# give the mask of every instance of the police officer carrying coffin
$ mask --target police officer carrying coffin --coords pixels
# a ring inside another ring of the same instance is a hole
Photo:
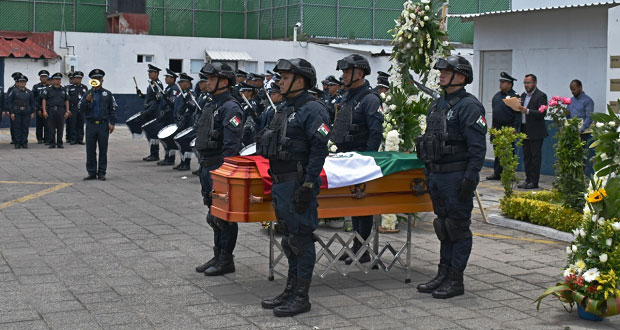
[[[194,114],[196,110],[195,97],[194,99],[192,88],[192,82],[193,78],[184,73],[179,74],[179,85],[181,88],[181,92],[183,96],[176,99],[174,115],[178,130],[180,132],[187,128],[193,126]],[[180,164],[172,168],[181,171],[190,170],[190,164],[191,158],[182,159]]]
[[[107,163],[107,154],[109,134],[113,132],[115,123],[117,118],[116,113],[117,105],[113,96],[110,91],[102,87],[105,72],[100,69],[94,69],[89,72],[89,77],[99,81],[99,86],[93,88],[79,101],[79,108],[82,113],[83,111],[86,122],[85,138],[86,136],[86,157],[87,155],[86,168],[89,175],[83,180],[91,180],[98,179],[102,181],[106,181]],[[99,161],[97,161],[97,146],[99,149]]]
[[[14,145],[15,149],[23,148],[27,150],[28,137],[30,121],[34,116],[34,107],[35,105],[33,92],[26,88],[27,77],[23,75],[20,75],[17,80],[15,89],[14,87],[8,96],[8,109],[10,112],[10,117],[15,133],[15,138]]]
[[[499,85],[500,91],[493,96],[492,101],[492,128],[500,129],[507,126],[515,127],[515,132],[518,132],[521,124],[522,115],[518,111],[514,111],[503,102],[503,99],[515,97],[519,99],[519,95],[513,90],[513,83],[517,80],[504,71],[500,73]],[[494,174],[485,178],[488,180],[500,180],[500,176],[502,172],[502,168],[500,164],[499,159],[495,156],[494,165]]]
[[[289,264],[286,287],[280,295],[262,301],[262,308],[273,309],[275,317],[292,316],[309,311],[311,307],[308,295],[316,257],[313,232],[318,227],[317,198],[322,181],[319,176],[328,153],[327,144],[330,132],[328,114],[324,104],[310,95],[307,90],[316,84],[316,70],[307,60],[297,58],[288,60],[280,59],[273,70],[281,74],[280,89],[286,100],[285,106],[277,111],[271,123],[257,135],[257,153],[269,159],[270,172],[273,182],[272,192],[273,204],[278,224],[283,237],[281,243]]]
[[[484,109],[481,103],[464,89],[465,85],[470,84],[473,79],[472,68],[467,59],[454,55],[437,61],[435,69],[440,70],[440,85],[444,92],[440,98],[432,103],[427,118],[427,127],[424,135],[418,138],[416,146],[418,156],[425,161],[429,191],[436,217],[433,223],[437,236],[441,243],[440,252],[440,261],[437,275],[430,281],[417,286],[418,292],[431,293],[434,298],[444,299],[464,294],[463,273],[466,267],[472,247],[471,214],[473,207],[473,197],[479,178],[479,174],[485,158],[487,128]]]
[[[165,126],[175,123],[174,114],[174,104],[180,92],[176,84],[176,79],[178,75],[169,69],[166,69],[165,79],[166,87],[164,91],[164,98],[160,105],[161,105],[161,110],[159,111],[158,120]],[[171,150],[166,146],[164,146],[165,155],[163,160],[157,162],[157,165],[162,166],[175,165],[175,149]]]
[[[78,144],[84,145],[84,115],[80,110],[79,112],[78,104],[82,97],[87,93],[88,89],[86,85],[82,84],[82,79],[84,75],[82,71],[76,71],[72,76],[72,83],[67,87],[67,91],[69,98],[70,109],[72,116],[68,119],[71,129],[69,130],[71,134],[69,138],[71,145]]]
[[[201,190],[204,204],[210,208],[212,204],[211,192],[212,188],[212,181],[210,171],[215,170],[223,164],[224,157],[228,157],[238,155],[241,148],[242,111],[240,105],[232,96],[230,92],[234,83],[235,77],[233,69],[225,63],[208,63],[201,69],[200,78],[206,80],[206,91],[213,96],[211,101],[204,106],[202,114],[196,125],[196,141],[195,146],[200,156],[200,172]],[[235,247],[238,233],[238,227],[237,223],[225,221],[213,216],[209,210],[206,219],[208,224],[213,228],[214,236],[214,257],[196,268],[196,272],[203,272],[207,276],[215,276],[235,272],[235,267],[232,253]]]
[[[161,106],[160,102],[162,98],[163,85],[159,79],[159,72],[162,70],[154,65],[148,64],[149,87],[147,87],[146,94],[144,94],[136,87],[138,96],[144,98],[144,105],[143,114],[144,122],[150,121],[158,117],[158,113],[160,110]],[[149,140],[150,150],[150,154],[142,159],[145,161],[159,161],[159,140],[155,137],[147,137]]]
[[[39,80],[41,81],[33,86],[32,91],[34,95],[35,101],[36,127],[36,137],[39,145],[44,142],[48,145],[49,139],[47,127],[47,121],[45,117],[43,117],[42,107],[42,103],[41,95],[44,90],[48,87],[47,81],[50,73],[46,70],[42,70],[38,72]]]
[[[49,148],[64,148],[62,139],[63,135],[65,119],[69,117],[71,114],[69,107],[69,101],[67,92],[65,87],[61,86],[61,80],[63,75],[59,72],[58,72],[51,76],[52,85],[43,91],[41,95],[42,101],[43,116],[47,119],[48,129],[50,136],[50,143]]]
[[[360,55],[352,54],[337,62],[337,70],[343,70],[343,80],[347,90],[343,97],[333,125],[332,140],[336,145],[339,152],[362,151],[378,151],[383,138],[383,125],[384,117],[381,108],[382,102],[379,96],[364,78],[372,72],[368,61]],[[352,218],[353,230],[359,234],[366,241],[370,235],[373,224],[373,216],[358,216]],[[358,260],[362,263],[370,261],[370,255],[366,251]],[[363,244],[356,239],[352,249],[356,254]],[[346,264],[351,264],[353,260],[343,255]]]

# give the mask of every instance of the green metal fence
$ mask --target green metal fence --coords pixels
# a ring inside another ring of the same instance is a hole
[[[451,0],[449,3],[449,14],[468,14],[494,11],[509,10],[510,8],[510,0]],[[473,22],[461,22],[459,18],[452,18],[448,18],[448,32],[451,40],[463,43],[473,43]]]

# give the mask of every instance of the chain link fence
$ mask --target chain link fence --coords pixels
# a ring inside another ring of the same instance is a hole
[[[510,0],[451,0],[449,3],[449,8],[448,10],[450,14],[468,14],[506,10],[510,10]],[[448,20],[448,31],[451,41],[470,44],[473,43],[473,22],[461,22],[459,18],[450,17]]]

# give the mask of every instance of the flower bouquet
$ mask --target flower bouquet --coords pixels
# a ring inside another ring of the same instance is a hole
[[[564,121],[570,116],[570,112],[567,107],[572,103],[571,98],[558,96],[553,96],[551,100],[548,101],[547,105],[541,105],[538,110],[539,112],[543,113],[547,110],[547,115],[549,115],[557,126],[561,128]]]

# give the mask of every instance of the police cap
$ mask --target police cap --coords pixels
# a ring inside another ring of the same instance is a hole
[[[368,60],[362,56],[358,54],[352,54],[345,57],[337,62],[337,70],[341,70],[357,68],[362,69],[365,75],[369,75],[371,73],[371,69]]]
[[[58,72],[54,73],[51,77],[51,79],[62,79],[63,75],[61,74],[63,73]]]
[[[512,83],[517,80],[511,76],[507,73],[505,72],[501,72],[500,75],[500,79],[498,80]]]
[[[168,68],[166,68],[166,72],[165,76],[168,76],[174,78],[174,79],[178,78],[178,75],[174,72]]]
[[[217,62],[212,63],[208,63],[204,65],[200,72],[201,73],[208,76],[213,75],[227,79],[229,82],[229,86],[233,86],[235,82],[235,73],[230,65],[225,63]]]
[[[89,78],[94,78],[92,79],[98,78],[102,78],[105,76],[105,72],[103,70],[99,69],[94,69],[89,72]]]
[[[308,91],[310,94],[318,96],[319,98],[323,97],[324,93],[324,92],[316,87],[314,87],[308,90]]]
[[[38,73],[38,75],[39,77],[44,76],[48,77],[50,75],[49,71],[45,70],[40,70]]]
[[[252,73],[250,73],[248,78],[253,81],[260,80],[264,80],[265,78],[266,77],[262,74]]]
[[[15,78],[16,83],[17,82],[27,82],[28,80],[27,76],[26,76],[22,74]]]
[[[74,78],[74,74],[75,75],[73,72],[69,72],[67,75],[68,78],[70,79]]]
[[[457,55],[452,55],[445,58],[439,58],[434,66],[434,69],[439,70],[452,70],[461,74],[466,77],[465,84],[470,84],[473,80],[473,71],[471,65],[468,60],[461,56]]]
[[[148,70],[146,71],[151,72],[160,72],[161,70],[161,69],[151,64],[148,64]]]
[[[194,78],[193,78],[185,73],[180,73],[179,76],[179,82],[186,81],[191,83],[192,82]]]
[[[273,76],[274,74],[272,71],[268,70],[266,70],[265,76],[269,75]]]
[[[323,84],[332,85],[338,85],[341,83],[332,75],[328,75],[322,82]]]
[[[272,83],[269,88],[269,93],[281,93],[281,91],[280,86],[276,83]]]
[[[247,91],[251,91],[256,89],[256,87],[247,83],[243,82],[239,84],[239,90],[240,92]]]
[[[313,67],[311,63],[304,59],[300,58],[295,58],[293,59],[280,59],[276,64],[273,71],[279,73],[283,71],[288,71],[302,76],[307,79],[309,86],[315,86],[317,81],[315,68]]]
[[[378,76],[377,81],[377,86],[382,87],[389,88],[389,81],[388,77],[382,76]]]
[[[248,75],[248,73],[242,70],[236,70],[235,76],[238,77],[247,77]]]
[[[73,75],[74,78],[82,78],[84,77],[84,73],[81,71],[76,71]]]
[[[16,79],[23,75],[21,72],[15,72],[11,74],[11,77],[16,81],[18,80]]]

